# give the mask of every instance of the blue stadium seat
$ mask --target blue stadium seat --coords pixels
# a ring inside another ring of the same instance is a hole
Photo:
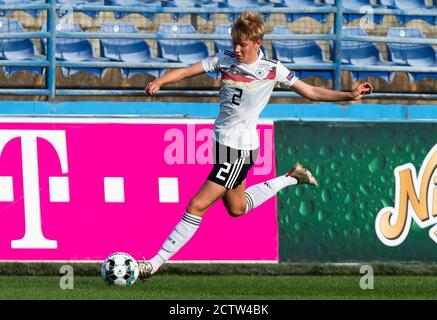
[[[392,66],[396,64],[383,60],[382,56],[377,46],[371,42],[359,41],[342,41],[342,64],[361,66]],[[376,71],[352,71],[351,74],[354,81],[366,78],[370,76],[374,76],[379,77],[389,82],[393,81],[395,73],[394,72]],[[359,27],[343,27],[343,35],[368,36],[368,33]],[[330,47],[331,51],[331,56],[334,56],[334,47],[332,42]]]
[[[301,9],[304,8],[317,8],[321,7],[326,6],[326,4],[317,2],[314,0],[268,0],[272,3],[277,7],[288,7]],[[306,17],[312,18],[322,23],[326,23],[328,15],[327,13],[304,13],[296,14],[286,13],[285,15],[287,22],[292,22],[301,18]]]
[[[259,0],[222,0],[217,3],[219,3],[219,7],[236,8],[245,9],[249,10],[254,8],[265,7],[273,7],[273,3],[265,1]],[[229,21],[233,21],[239,17],[241,13],[228,13],[227,16]],[[260,14],[263,16],[264,21],[268,21],[270,14],[268,13],[264,13]]]
[[[321,48],[315,41],[309,40],[272,40],[272,46],[273,58],[284,63],[292,63],[297,65],[306,64],[325,64],[330,62],[326,59],[325,59]],[[311,76],[316,76],[321,77],[327,80],[332,80],[332,71],[328,70],[293,70],[298,77],[302,79]],[[291,33],[286,26],[274,26],[273,34],[284,34],[291,35]]]
[[[30,4],[43,4],[47,2],[44,0],[0,0],[0,4],[3,5],[10,5],[25,4],[29,5]],[[42,10],[25,10],[25,12],[32,16],[36,18],[40,15],[41,11]],[[0,16],[4,16],[7,15],[11,13],[16,10],[0,10]]]
[[[366,7],[380,8],[382,7],[377,4],[373,4],[371,0],[344,0],[343,3],[344,8],[351,9],[355,9],[362,10]],[[344,23],[347,24],[355,20],[363,18],[364,15],[366,15],[366,12],[363,12],[363,14],[349,14],[345,13],[344,16]],[[368,15],[370,16],[368,17],[373,19],[373,23],[377,24],[381,24],[383,21],[384,16],[382,15]],[[335,0],[324,0],[326,4],[335,5]]]
[[[100,39],[101,56],[108,58],[114,61],[119,61],[135,63],[154,62],[165,62],[168,60],[153,57],[150,47],[143,39]],[[117,33],[137,33],[138,31],[136,27],[132,24],[123,22],[108,22],[101,25],[101,32],[116,34]],[[163,75],[165,70],[163,69],[135,68],[121,68],[123,78],[129,78],[137,74],[146,73],[158,78]]]
[[[209,8],[218,8],[218,2],[210,0],[162,0],[162,7],[194,7],[198,8],[202,7]],[[213,14],[209,13],[197,13],[197,15],[208,21],[212,20]],[[189,14],[190,13],[172,13],[172,19],[177,20]]]
[[[106,0],[107,2],[106,4],[111,6],[122,6],[135,8],[144,7],[160,7],[161,5],[161,0]],[[116,19],[120,19],[133,13],[131,12],[114,12],[114,16]],[[141,15],[145,17],[150,20],[154,20],[155,16],[155,13],[138,13]]]
[[[437,67],[436,52],[432,45],[424,44],[417,44],[405,43],[409,40],[407,39],[402,43],[387,43],[387,51],[388,59],[398,64],[403,65],[422,67]],[[395,37],[404,39],[406,38],[425,38],[425,36],[420,29],[412,28],[389,28],[387,36],[390,37]],[[409,72],[408,74],[411,82],[429,77],[437,78],[437,73],[421,73]]]
[[[209,56],[209,52],[208,48],[204,42],[199,40],[169,39],[167,40],[158,40],[158,56],[172,61],[193,64]],[[198,33],[191,24],[179,24],[165,23],[159,25],[158,34],[181,34]]]
[[[56,40],[55,53],[56,59],[61,60],[77,62],[97,62],[108,61],[108,58],[96,57],[91,44],[87,39],[69,38],[58,38]],[[98,77],[102,77],[106,69],[101,67],[62,67],[62,72],[63,76],[67,77],[79,72],[85,72],[90,73]],[[61,32],[83,32],[78,25],[70,23],[66,23],[64,24],[57,24],[56,29]],[[41,45],[44,55],[47,51],[47,46],[46,39],[41,39]],[[43,24],[42,32],[46,32],[46,25]]]
[[[408,11],[409,10],[416,10],[421,9],[426,11],[431,9],[433,7],[428,5],[426,0],[380,0],[382,5],[389,7],[387,8],[399,9]],[[396,17],[399,23],[403,25],[415,19],[419,19],[428,22],[426,23],[437,25],[437,16],[407,16],[401,15]],[[436,11],[435,9],[432,10]]]
[[[56,0],[56,3],[61,5],[60,9],[56,10],[58,16],[61,17],[73,13],[73,11],[72,6],[81,5],[86,5],[103,6],[104,4],[104,0]],[[86,15],[94,19],[98,17],[100,12],[98,11],[75,11],[77,12],[81,12]]]
[[[232,41],[233,40],[214,40],[214,48],[216,53],[222,52],[226,50],[233,50]],[[221,24],[216,26],[215,32],[216,34],[225,35],[231,37],[231,29],[232,25],[230,24]]]
[[[44,56],[36,54],[35,47],[31,39],[9,39],[5,38],[0,40],[0,59],[5,60],[47,60]],[[19,22],[16,19],[0,18],[0,33],[25,32],[25,31]],[[42,76],[44,72],[44,67],[15,66],[3,66],[3,70],[7,76],[20,71],[30,71]]]
[[[222,52],[226,50],[234,51],[233,50],[232,40],[215,40],[214,43],[214,48],[216,53]],[[231,29],[232,25],[230,24],[221,24],[216,26],[215,32],[216,34],[225,35],[231,36]],[[266,48],[262,44],[261,48],[262,52],[263,52],[264,56],[268,58],[268,53]]]

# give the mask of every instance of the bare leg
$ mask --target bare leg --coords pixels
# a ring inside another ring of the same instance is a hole
[[[228,190],[222,198],[224,204],[229,214],[234,217],[238,217],[245,214],[247,205],[246,196],[245,198],[246,178],[236,189],[232,189]]]
[[[188,242],[197,230],[201,222],[203,215],[210,206],[226,194],[227,189],[220,185],[207,180],[196,194],[191,200],[186,209],[186,211],[180,222],[176,226],[164,243],[160,251],[148,262],[141,263],[139,266],[140,270],[140,278],[144,280],[152,275],[151,274],[157,271],[161,265],[167,261],[181,248]]]
[[[207,180],[196,194],[191,200],[186,209],[190,214],[202,217],[206,210],[220,198],[226,194],[227,190],[226,188],[216,183]]]

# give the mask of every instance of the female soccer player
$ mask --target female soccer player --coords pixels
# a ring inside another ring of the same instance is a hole
[[[165,241],[161,249],[151,260],[140,263],[140,278],[144,280],[157,271],[161,265],[173,256],[194,234],[200,225],[203,215],[214,202],[221,198],[229,214],[236,217],[246,214],[250,210],[257,207],[272,197],[280,190],[290,185],[303,184],[317,185],[317,181],[305,167],[298,163],[286,174],[265,182],[246,188],[246,175],[257,159],[259,143],[256,127],[260,114],[268,102],[275,85],[290,88],[302,96],[313,101],[344,101],[359,100],[373,91],[371,84],[366,82],[358,85],[352,92],[336,91],[309,85],[300,80],[278,61],[266,59],[260,49],[264,33],[264,22],[258,14],[246,11],[234,22],[231,33],[234,51],[227,51],[209,57],[189,67],[174,70],[147,84],[145,90],[151,95],[157,93],[164,84],[176,82],[180,80],[207,72],[217,71],[221,73],[220,111],[214,125],[214,166],[204,184],[188,204],[185,214]]]

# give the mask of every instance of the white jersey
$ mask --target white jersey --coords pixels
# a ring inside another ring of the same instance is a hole
[[[258,59],[252,64],[246,64],[238,62],[233,52],[226,50],[225,52],[214,55],[202,60],[202,64],[205,72],[209,72],[216,71],[221,73],[220,106],[220,112],[215,122],[214,131],[214,139],[220,143],[235,149],[246,150],[252,150],[259,147],[259,140],[256,128],[260,113],[262,112],[269,100],[275,85],[279,85],[289,87],[293,85],[297,79],[293,72],[290,71],[278,61],[267,59],[263,57],[263,53],[260,51]]]

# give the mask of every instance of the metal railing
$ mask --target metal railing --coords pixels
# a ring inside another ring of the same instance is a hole
[[[20,89],[0,88],[0,94],[17,95],[29,95],[48,96],[49,100],[56,101],[56,96],[85,95],[93,96],[100,95],[116,96],[125,95],[137,95],[145,92],[138,90],[60,89],[56,87],[56,67],[63,67],[142,68],[180,68],[188,65],[182,63],[168,62],[132,63],[112,61],[104,62],[86,62],[60,61],[55,59],[55,44],[56,38],[75,38],[98,39],[112,38],[135,39],[180,39],[223,40],[230,39],[228,35],[210,34],[190,34],[130,33],[120,33],[114,34],[98,32],[63,32],[56,29],[57,17],[56,10],[63,8],[53,0],[49,0],[47,4],[29,5],[0,5],[0,10],[47,10],[47,32],[30,32],[0,33],[0,39],[47,39],[47,59],[38,61],[8,60],[0,60],[0,66],[29,66],[46,68],[46,85],[44,89]],[[334,55],[332,63],[314,64],[294,64],[284,63],[285,66],[297,70],[333,70],[333,87],[337,90],[341,90],[342,71],[364,71],[411,72],[437,72],[437,67],[389,66],[358,66],[342,64],[341,53],[342,41],[355,41],[393,43],[406,43],[406,38],[343,35],[343,28],[344,14],[363,14],[362,10],[344,8],[342,0],[336,0],[336,6],[309,8],[259,7],[249,9],[261,13],[330,13],[335,14],[334,25],[334,34],[266,34],[264,40],[311,40],[332,41],[334,45]],[[188,13],[192,14],[205,13],[242,13],[245,8],[211,8],[137,7],[111,6],[74,5],[68,7],[69,10],[78,11],[124,12],[145,13]],[[372,14],[416,16],[437,16],[437,9],[417,10],[408,10],[372,8]],[[191,90],[183,92],[176,90],[162,90],[158,95],[203,96],[218,96],[218,91]],[[417,95],[398,93],[379,93],[371,96],[375,98],[410,98]],[[408,43],[437,45],[437,39],[429,38],[409,38]],[[273,92],[273,97],[296,97],[295,92]],[[420,99],[437,99],[437,94],[421,94]]]

